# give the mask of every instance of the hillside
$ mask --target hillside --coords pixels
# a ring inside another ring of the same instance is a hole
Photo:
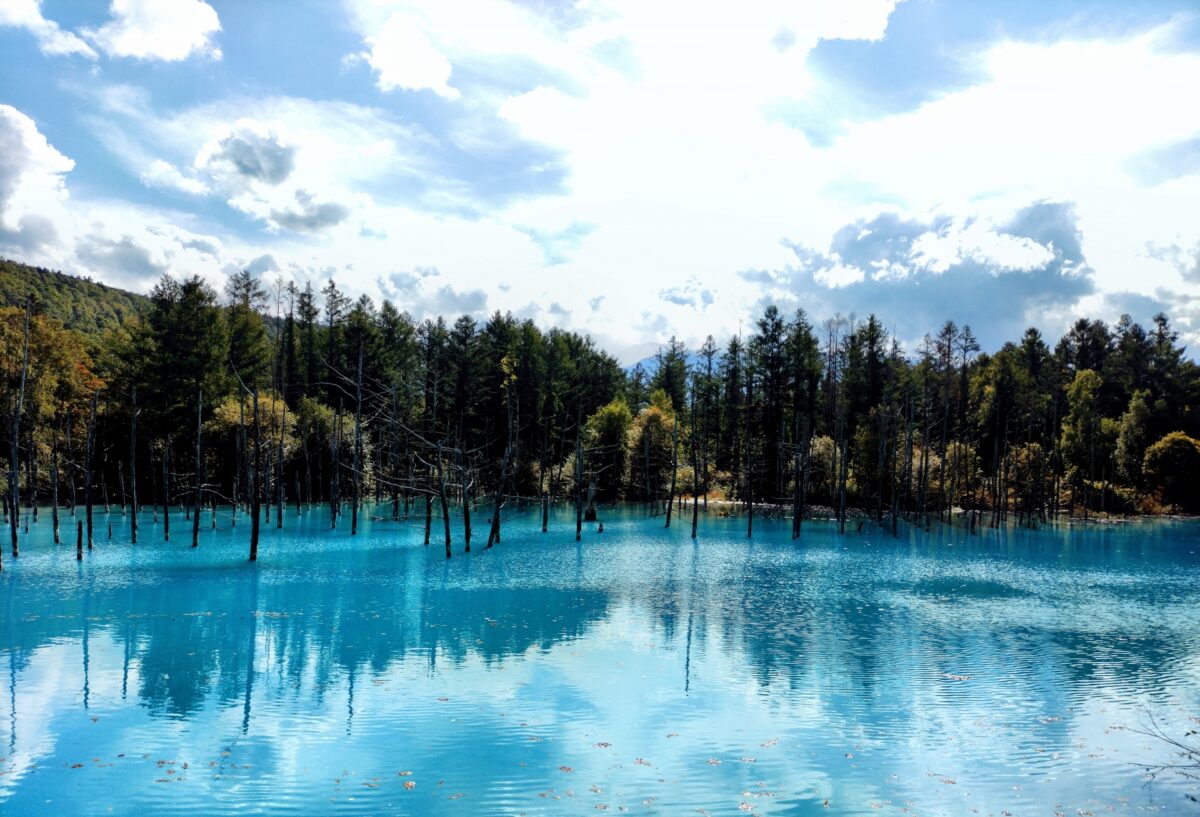
[[[21,263],[16,261],[0,258],[0,306],[19,306],[31,293],[48,316],[61,321],[67,328],[74,329],[86,335],[93,335],[118,325],[128,316],[143,315],[149,310],[150,302],[147,297],[94,282],[90,280]]]

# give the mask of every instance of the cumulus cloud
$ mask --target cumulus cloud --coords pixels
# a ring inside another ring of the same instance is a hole
[[[93,234],[80,239],[75,249],[76,258],[85,269],[108,282],[137,290],[143,289],[148,282],[161,276],[168,268],[165,262],[154,257],[151,251],[127,235],[116,239]]]
[[[365,38],[368,49],[359,55],[376,71],[378,88],[385,91],[398,89],[415,91],[430,90],[446,99],[457,99],[461,93],[449,84],[452,71],[452,64],[431,42],[426,26],[420,18],[414,15],[398,13],[390,16],[377,33]]]
[[[389,287],[394,293],[402,293],[411,291],[427,278],[437,277],[440,273],[436,268],[419,266],[410,271],[396,271],[389,274],[386,281],[380,281],[381,287]]]
[[[201,0],[112,0],[110,8],[111,20],[97,29],[86,29],[82,33],[109,56],[148,60],[181,61],[195,54],[220,60],[221,52],[212,38],[220,29],[219,17],[213,7]]]
[[[279,227],[297,232],[312,233],[337,225],[348,217],[350,210],[345,205],[335,202],[317,202],[311,194],[303,190],[295,191],[296,208],[272,209],[269,217],[271,222]]]
[[[202,181],[186,176],[174,166],[164,160],[154,160],[147,170],[142,173],[140,179],[145,186],[185,193],[192,195],[203,195],[208,192],[208,188]]]
[[[1175,243],[1161,245],[1150,241],[1146,246],[1148,256],[1168,263],[1177,270],[1184,280],[1200,283],[1200,241],[1191,249],[1186,249]]]
[[[1043,325],[1055,315],[1066,315],[1079,300],[1095,290],[1091,269],[1084,258],[1075,210],[1069,202],[1037,202],[1022,208],[1002,223],[988,224],[973,218],[961,220],[941,215],[920,219],[885,213],[849,224],[837,230],[826,253],[792,243],[796,262],[780,270],[748,270],[740,276],[761,289],[760,303],[803,306],[812,314],[876,314],[887,326],[894,326],[901,340],[911,342],[948,319],[972,325],[986,346],[994,346],[1017,335],[1028,325]],[[1055,331],[1061,326],[1042,326]]]
[[[261,182],[268,185],[277,185],[288,179],[295,167],[296,146],[285,144],[280,136],[268,126],[250,119],[242,119],[234,124],[227,135],[202,147],[195,160],[196,166],[204,169],[230,186],[239,187],[248,182]]]
[[[73,169],[75,163],[51,146],[32,119],[11,106],[0,105],[0,244],[28,251],[38,249],[53,243],[59,235],[50,215],[61,214],[62,201],[67,197],[64,175]]]
[[[8,26],[26,29],[36,37],[41,53],[50,56],[63,56],[75,54],[94,60],[97,56],[96,52],[83,40],[72,32],[61,29],[57,23],[44,17],[41,12],[41,0],[5,0],[0,6],[0,26]]]
[[[245,265],[245,269],[256,275],[261,275],[266,272],[279,271],[281,268],[274,256],[268,253],[259,256],[253,259]]]
[[[180,241],[181,248],[194,250],[200,254],[212,256],[214,258],[218,257],[219,251],[219,246],[215,241],[203,239],[189,239]]]
[[[487,294],[481,289],[470,289],[460,290],[448,284],[440,287],[427,299],[419,303],[426,315],[444,315],[448,316],[464,314],[481,315],[486,311],[487,301]]]

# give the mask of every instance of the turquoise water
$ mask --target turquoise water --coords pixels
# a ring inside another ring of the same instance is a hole
[[[789,541],[788,523],[759,520],[750,542],[739,519],[705,519],[694,543],[685,523],[666,531],[640,509],[606,512],[603,535],[589,525],[578,545],[565,510],[542,535],[534,513],[512,512],[499,547],[463,555],[457,525],[454,559],[420,543],[420,524],[367,520],[357,537],[329,531],[325,510],[315,509],[280,531],[264,525],[259,564],[246,563],[248,522],[208,529],[194,551],[183,516],[171,519],[175,540],[166,545],[146,513],[138,546],[121,539],[127,522],[117,513],[97,519],[98,546],[77,564],[73,544],[53,546],[46,514],[0,576],[0,815],[148,814],[391,815],[643,814],[1002,815],[1196,813],[1200,784],[1174,775],[1149,783],[1138,764],[1175,761],[1167,744],[1138,733],[1152,718],[1178,738],[1200,723],[1200,523],[1167,521],[1026,531],[913,533],[896,540],[869,527],[840,537],[825,523],[806,524],[801,543]]]

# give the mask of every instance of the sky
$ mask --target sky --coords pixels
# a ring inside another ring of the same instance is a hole
[[[145,293],[164,274],[199,274],[220,290],[231,271],[250,268],[270,284],[335,281],[348,294],[390,299],[416,317],[505,312],[588,334],[625,363],[640,358],[674,335],[691,345],[748,329],[767,303],[814,319],[875,314],[910,348],[948,319],[970,325],[988,350],[1036,325],[1053,338],[1078,317],[1148,320],[1164,310],[1195,353],[1200,343],[1200,14],[1194,0],[867,0],[709,3],[675,0],[96,0],[0,0],[0,255]]]

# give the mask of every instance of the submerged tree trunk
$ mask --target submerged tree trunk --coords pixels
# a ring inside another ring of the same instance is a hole
[[[200,516],[203,492],[202,457],[202,417],[203,395],[202,387],[198,387],[197,392],[198,399],[197,406],[194,478],[194,490],[192,522],[192,547],[198,547]]]
[[[58,508],[58,460],[57,427],[53,427],[52,432],[51,463],[51,508],[53,535],[54,544],[60,544],[60,528]]]
[[[339,410],[335,413],[334,428],[331,438],[331,472],[329,504],[331,523],[331,529],[336,527],[339,510],[340,465],[339,456],[341,420],[340,403]]]
[[[277,466],[276,489],[276,502],[277,506],[276,521],[276,529],[283,529],[283,514],[285,499],[285,475],[284,438],[287,420],[287,407],[286,400],[281,397],[281,420],[278,441],[278,445],[276,461]],[[281,391],[286,394],[286,385]],[[296,509],[299,513],[299,504]]]
[[[253,562],[257,560],[260,526],[260,472],[262,463],[261,458],[261,428],[259,412],[259,396],[257,386],[253,392],[254,463],[251,475],[250,491],[251,495],[251,532],[249,561]]]
[[[99,390],[93,391],[85,454],[85,507],[87,535],[87,546],[90,551],[93,546],[93,503],[92,499],[93,465],[95,445],[98,398]]]
[[[746,403],[744,415],[745,439],[744,443],[745,465],[744,473],[747,513],[747,538],[752,538],[754,509],[753,488],[753,472],[751,458],[750,431],[750,415],[753,398],[752,379],[748,374],[746,389]]]
[[[671,479],[667,502],[665,523],[664,527],[669,529],[672,516],[672,508],[675,498],[677,474],[678,468],[678,418],[676,417],[673,424],[672,441],[672,464]]]
[[[162,495],[163,521],[163,535],[164,541],[169,541],[170,536],[169,515],[170,494],[169,489],[169,462],[171,447],[171,436],[167,434],[162,457]]]
[[[691,536],[694,540],[697,536],[699,503],[698,493],[700,488],[699,472],[699,458],[697,448],[696,410],[695,387],[694,382],[691,403],[691,458],[693,475],[692,486],[692,509]]]
[[[444,526],[444,541],[446,558],[451,558],[452,554],[451,545],[451,527],[449,507],[442,447],[439,443],[437,450],[437,485]]]
[[[20,514],[19,503],[19,447],[20,419],[24,409],[24,400],[28,371],[29,354],[30,310],[27,302],[25,311],[23,337],[23,355],[20,379],[16,403],[13,409],[10,426],[9,500],[10,506],[9,512],[11,547],[12,554],[14,559],[19,557],[18,527]]]
[[[583,453],[582,440],[577,424],[576,456],[575,461],[576,505],[576,529],[575,540],[580,542],[581,538],[583,515],[583,489],[582,485],[583,475]]]
[[[133,383],[133,387],[130,391],[130,540],[135,546],[138,542],[138,385]]]
[[[493,514],[486,548],[491,547],[500,540],[500,516],[504,495],[503,490],[508,478],[509,465],[511,454],[511,440],[502,456],[500,476],[496,488],[493,501]]]
[[[361,416],[362,408],[363,350],[361,342],[358,353],[356,388],[355,437],[353,455],[353,492],[351,514],[351,535],[356,535],[357,531],[358,514],[361,497],[362,426]]]

